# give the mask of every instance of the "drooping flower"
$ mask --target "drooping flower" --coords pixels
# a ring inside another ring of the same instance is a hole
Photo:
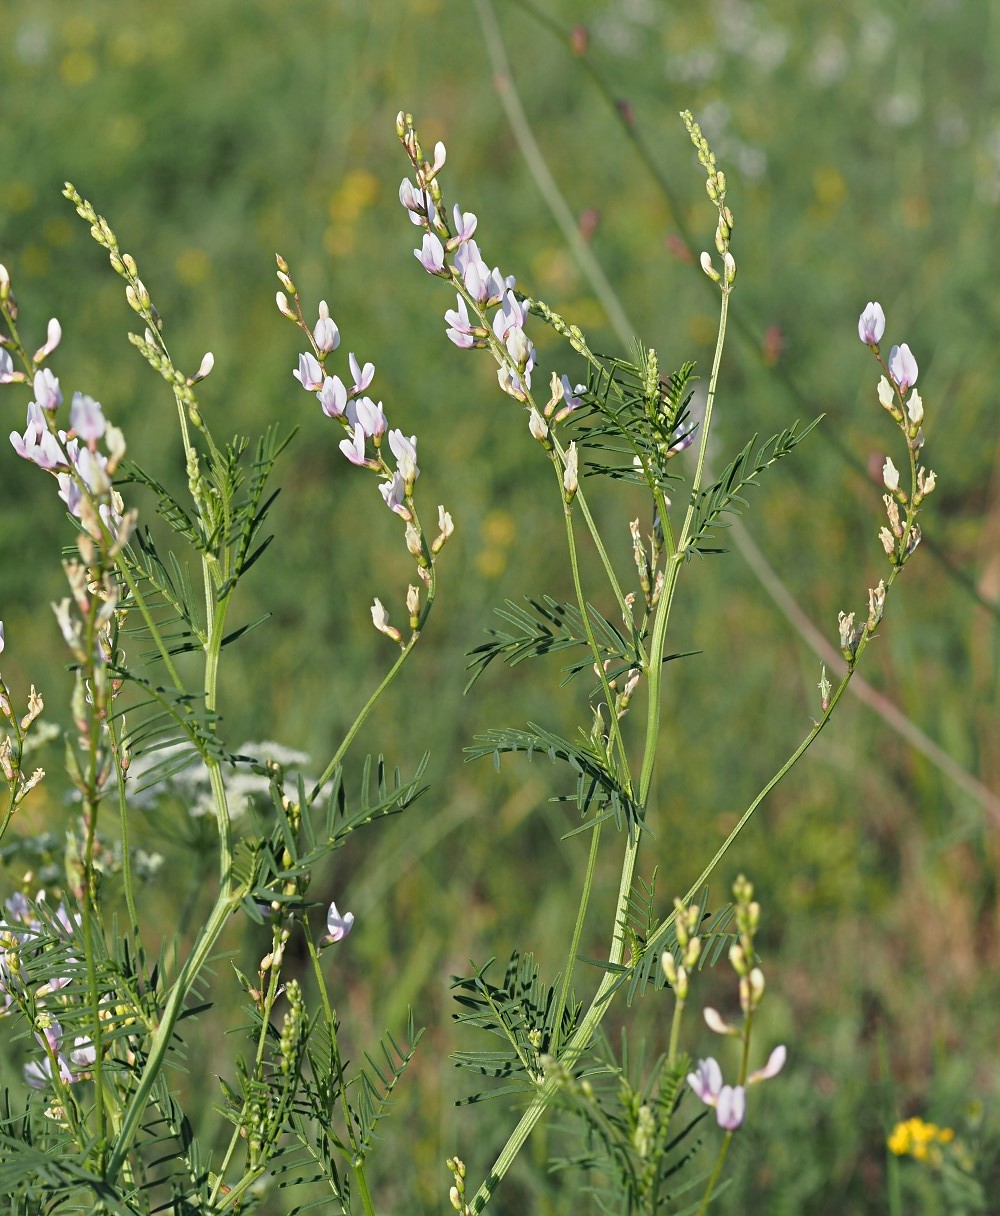
[[[58,380],[48,368],[41,368],[34,374],[33,387],[36,401],[44,410],[55,411],[63,401],[63,397]]]
[[[96,442],[105,434],[106,424],[101,404],[87,394],[75,392],[71,403],[71,429],[86,443]]]
[[[317,395],[323,411],[328,417],[343,417],[347,406],[348,394],[346,387],[337,375],[325,377],[323,384]]]
[[[427,231],[423,238],[421,248],[414,251],[414,255],[428,272],[435,275],[446,274],[444,259],[444,248],[440,239],[436,234]]]
[[[10,435],[11,443],[18,455],[37,464],[42,468],[50,470],[67,466],[67,459],[57,438],[50,430],[45,420],[41,406],[36,402],[31,402],[28,407],[26,428],[23,436],[13,431]]]
[[[880,304],[876,302],[869,302],[859,317],[858,330],[860,340],[868,346],[877,346],[885,332],[885,317],[884,312]]]
[[[324,373],[318,361],[311,352],[300,353],[298,368],[292,373],[295,378],[299,380],[303,387],[310,391],[318,391],[323,387]]]
[[[908,389],[914,385],[918,377],[918,365],[908,345],[904,343],[899,346],[893,346],[890,354],[889,365],[890,374],[897,385],[901,393],[905,394]]]
[[[449,327],[446,331],[447,336],[458,348],[471,348],[474,344],[473,327],[469,317],[465,301],[462,297],[457,296],[457,310],[448,310],[444,317]]]
[[[365,466],[367,462],[365,454],[365,433],[362,424],[356,423],[351,438],[341,441],[339,447],[349,461],[358,466]]]
[[[366,436],[378,440],[385,432],[387,425],[387,421],[381,401],[376,404],[368,397],[361,397],[354,404],[357,421],[361,426]]]
[[[413,518],[410,511],[405,504],[406,484],[401,473],[397,471],[391,480],[382,482],[379,487],[380,492],[389,508],[407,522]]]

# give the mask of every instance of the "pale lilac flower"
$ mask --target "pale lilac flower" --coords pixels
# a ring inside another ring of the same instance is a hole
[[[325,376],[323,384],[317,395],[324,413],[330,417],[342,417],[346,410],[348,395],[346,387],[338,376]]]
[[[436,215],[436,210],[430,198],[426,192],[415,187],[409,180],[404,178],[399,187],[399,198],[402,205],[407,209],[411,222],[418,225],[423,223],[425,218],[430,219]]]
[[[46,1057],[40,1063],[32,1062],[24,1065],[23,1073],[25,1082],[31,1087],[37,1089],[47,1088],[52,1078],[52,1068],[50,1059]],[[64,1056],[60,1054],[56,1057],[60,1077],[64,1083],[71,1084],[76,1080]]]
[[[33,387],[36,401],[44,410],[55,411],[63,401],[63,397],[58,380],[48,368],[36,370],[33,382]]]
[[[60,467],[66,467],[67,459],[56,436],[50,431],[45,421],[41,407],[37,402],[31,402],[28,407],[26,429],[22,437],[13,431],[9,436],[15,450],[22,458],[32,461],[42,468],[50,470]]]
[[[886,457],[883,467],[883,480],[885,487],[891,493],[896,491],[899,486],[899,472],[890,457]]]
[[[695,1093],[704,1103],[715,1108],[719,1126],[728,1131],[733,1131],[742,1126],[746,1115],[746,1099],[744,1086],[724,1086],[720,1067],[713,1058],[699,1061],[697,1072],[688,1074],[687,1081]],[[787,1054],[785,1046],[779,1046],[773,1050],[765,1067],[751,1074],[747,1081],[747,1086],[775,1077],[784,1066]]]
[[[299,355],[299,364],[297,369],[292,372],[293,376],[300,381],[303,387],[310,391],[318,391],[323,387],[324,373],[318,361],[310,351]]]
[[[357,421],[361,426],[366,436],[375,439],[380,439],[387,427],[387,422],[381,401],[376,404],[368,397],[362,397],[354,403]]]
[[[501,309],[494,315],[493,327],[496,337],[505,344],[512,329],[523,327],[527,314],[527,307],[518,301],[512,291],[507,291],[504,296]]]
[[[744,1123],[746,1115],[746,1099],[744,1087],[738,1086],[732,1087],[724,1084],[718,1095],[715,1105],[717,1120],[720,1127],[727,1131],[735,1131]]]
[[[699,1060],[697,1073],[688,1074],[687,1081],[696,1094],[705,1104],[715,1108],[718,1125],[728,1131],[733,1131],[741,1126],[745,1118],[745,1090],[739,1086],[734,1087],[723,1084],[721,1070],[715,1058]]]
[[[585,384],[578,384],[572,389],[568,376],[564,374],[560,377],[563,388],[563,408],[559,411],[561,420],[570,412],[582,405],[582,400],[579,394],[587,389]]]
[[[328,306],[325,300],[321,300],[318,309],[318,319],[313,332],[313,338],[319,350],[328,353],[336,349],[340,343],[340,334],[337,326],[330,316]]]
[[[414,254],[428,273],[439,275],[447,274],[444,261],[444,248],[441,241],[436,234],[428,232],[424,234],[421,249],[414,250]]]
[[[860,340],[868,346],[877,346],[885,332],[885,317],[884,312],[880,304],[876,302],[869,302],[859,317],[858,330]]]
[[[8,383],[13,380],[15,375],[11,356],[6,349],[0,347],[0,383]]]
[[[688,1075],[686,1080],[699,1098],[708,1105],[713,1105],[722,1087],[722,1078],[721,1069],[717,1061],[712,1057],[705,1059],[699,1060],[697,1072]]]
[[[477,216],[473,213],[462,213],[460,206],[456,203],[453,210],[455,233],[455,239],[460,243],[467,242],[473,235],[477,226]]]
[[[446,312],[444,318],[450,327],[445,331],[449,339],[457,346],[461,348],[471,348],[474,344],[473,329],[464,299],[458,295],[457,300],[457,310],[450,310]]]
[[[359,466],[365,466],[367,462],[365,454],[365,434],[363,426],[359,422],[354,427],[352,437],[344,440],[339,445],[340,449],[350,462]]]
[[[402,475],[397,470],[391,481],[385,481],[380,484],[379,489],[388,507],[406,521],[410,521],[412,517],[411,513],[405,505],[406,484]]]
[[[918,365],[908,345],[904,343],[899,346],[893,346],[890,354],[889,365],[890,374],[903,395],[915,383],[918,377]]]
[[[74,1040],[75,1047],[70,1053],[70,1061],[79,1068],[89,1068],[96,1062],[96,1049],[88,1036],[76,1036]]]
[[[88,395],[75,391],[71,406],[71,429],[86,443],[96,442],[104,435],[106,423],[100,403]]]
[[[456,250],[454,261],[455,268],[461,276],[466,289],[481,304],[485,304],[489,297],[491,284],[491,271],[481,256],[477,242],[471,239]]]
[[[765,1066],[748,1076],[747,1085],[753,1084],[775,1077],[782,1069],[787,1059],[787,1050],[784,1045],[780,1045],[773,1049]]]
[[[327,916],[327,931],[331,942],[337,942],[343,940],[350,932],[354,923],[354,913],[346,912],[341,916],[334,901],[330,903]]]
[[[388,440],[390,448],[397,461],[397,468],[405,483],[411,487],[419,474],[419,469],[416,463],[416,446],[417,440],[415,436],[406,437],[400,430],[396,429],[389,432]]]
[[[371,384],[375,370],[374,364],[370,362],[365,363],[363,370],[359,365],[358,361],[352,352],[349,356],[349,364],[354,381],[352,389],[353,394],[361,393]]]
[[[51,318],[48,323],[47,332],[47,341],[34,353],[34,362],[40,362],[56,349],[61,340],[62,333],[60,324],[56,318]]]

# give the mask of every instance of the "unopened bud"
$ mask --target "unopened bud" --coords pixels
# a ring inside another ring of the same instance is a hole
[[[563,481],[566,503],[571,502],[578,489],[578,454],[575,440],[569,444],[565,452],[565,463]]]
[[[736,264],[732,254],[727,250],[723,256],[725,283],[732,284],[736,276]]]
[[[549,430],[548,426],[545,420],[533,405],[529,415],[529,431],[533,438],[544,445],[551,446],[547,443]]]
[[[899,473],[890,456],[886,458],[882,471],[884,486],[892,493],[896,492],[899,487]]]
[[[720,282],[721,278],[720,274],[715,269],[713,265],[711,256],[708,251],[703,251],[700,257],[700,264],[703,271],[713,282]]]
[[[857,639],[854,626],[855,618],[854,613],[846,614],[842,611],[838,614],[838,622],[841,654],[842,653],[849,663],[854,659],[857,646]]]

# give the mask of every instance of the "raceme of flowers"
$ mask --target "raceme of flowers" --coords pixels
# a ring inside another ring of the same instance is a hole
[[[401,112],[397,118],[397,132],[414,168],[416,183],[405,177],[400,184],[399,198],[412,223],[425,229],[420,248],[413,250],[416,258],[428,273],[444,279],[457,286],[456,307],[445,312],[446,335],[458,348],[490,347],[499,361],[498,380],[503,391],[520,402],[530,404],[531,375],[535,367],[535,348],[524,330],[529,306],[515,294],[515,276],[503,274],[497,266],[490,267],[474,238],[478,224],[477,216],[454,203],[449,224],[437,178],[447,159],[444,143],[436,143],[433,162],[424,161],[411,117]],[[581,404],[566,376],[555,377],[562,390],[554,399],[546,415],[550,416],[559,400],[563,402],[557,421]],[[577,386],[576,394],[585,386]]]
[[[124,541],[122,497],[112,488],[111,479],[125,453],[125,442],[121,431],[106,421],[101,404],[89,395],[76,391],[71,400],[69,430],[57,429],[54,420],[56,412],[64,401],[59,381],[49,368],[38,367],[34,374],[32,384],[34,399],[28,405],[25,431],[10,433],[10,441],[18,455],[55,475],[61,497],[72,515],[81,520],[93,536],[95,524],[89,523],[88,496],[97,503],[100,518],[114,540]],[[61,338],[61,327],[54,317],[49,323],[47,342],[34,353],[33,362],[37,365],[56,348]],[[0,383],[26,379],[13,371],[9,353],[3,350],[4,360],[0,364]],[[107,451],[102,453],[98,446],[103,439]]]

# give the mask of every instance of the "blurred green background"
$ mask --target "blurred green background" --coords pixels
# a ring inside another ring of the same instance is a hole
[[[443,1158],[458,1151],[478,1178],[492,1161],[512,1117],[502,1102],[465,1115],[452,1104],[469,1086],[451,1067],[449,976],[514,947],[533,948],[550,974],[568,937],[587,848],[566,808],[546,802],[566,784],[547,764],[464,767],[461,751],[479,728],[537,721],[566,734],[581,716],[582,688],[559,689],[558,665],[491,671],[463,701],[464,658],[505,597],[569,593],[558,513],[545,466],[487,359],[448,344],[441,315],[454,301],[413,260],[414,233],[396,198],[407,163],[393,132],[398,109],[413,111],[426,147],[447,140],[446,194],[477,214],[483,255],[586,329],[596,350],[619,350],[600,301],[566,246],[504,118],[475,6],[439,0],[382,3],[161,0],[156,6],[95,0],[4,3],[0,64],[0,258],[11,272],[28,341],[40,344],[49,315],[61,318],[65,338],[53,365],[64,386],[99,397],[138,461],[176,485],[182,473],[172,400],[125,339],[133,318],[105,258],[59,193],[67,178],[109,218],[161,309],[175,361],[193,372],[207,348],[217,363],[199,398],[217,436],[298,425],[271,523],[279,538],[244,589],[244,620],[270,611],[271,621],[230,654],[221,699],[229,742],[271,737],[325,759],[392,653],[367,616],[375,594],[399,617],[410,567],[396,518],[336,449],[341,436],[290,376],[301,343],[273,306],[275,250],[287,257],[308,309],[325,296],[348,349],[373,362],[390,423],[420,436],[421,502],[449,506],[457,533],[442,558],[440,604],[413,661],[374,720],[373,745],[408,770],[430,749],[432,789],[411,811],[337,856],[323,882],[359,924],[330,965],[349,1052],[355,1056],[412,1004],[429,1033],[404,1084],[374,1180],[380,1211],[440,1211],[448,1183]],[[547,24],[516,2],[496,5],[516,84],[541,151],[637,332],[669,369],[690,357],[709,368],[717,307],[680,234],[692,231],[694,256],[712,243],[713,217],[678,111],[693,109],[729,176],[739,277],[718,413],[718,459],[798,418],[826,412],[824,424],[756,493],[747,527],[800,606],[835,641],[838,609],[865,611],[865,589],[883,573],[879,465],[896,436],[875,400],[876,368],[856,339],[856,315],[877,298],[890,319],[885,343],[907,341],[919,359],[929,461],[939,485],[923,519],[929,544],[910,564],[864,675],[971,775],[998,790],[996,611],[1000,585],[996,235],[1000,197],[1000,5],[989,0],[846,0],[842,3],[538,0]],[[998,971],[997,816],[852,700],[799,768],[766,803],[716,878],[715,902],[742,869],[758,886],[769,987],[760,1040],[790,1044],[786,1074],[751,1097],[751,1119],[729,1155],[736,1176],[720,1212],[885,1212],[886,1136],[896,1117],[915,1113],[961,1129],[978,1100],[996,1128]],[[696,876],[720,837],[808,728],[820,667],[735,552],[687,569],[671,649],[703,652],[668,669],[662,758],[642,873],[657,867],[664,906]],[[51,483],[9,452],[0,481],[0,554],[5,680],[16,691],[36,682],[57,722],[70,684],[49,602],[64,593],[57,552],[69,534]],[[545,1175],[545,1131],[531,1145],[495,1205],[499,1213],[581,1211],[567,1181]],[[635,500],[595,489],[596,508],[626,570]],[[609,838],[584,956],[601,953],[616,883],[617,845]],[[57,745],[43,762],[53,772],[21,830],[63,830]],[[664,197],[586,66],[627,106],[674,199]],[[167,882],[150,886],[151,926],[176,927],[175,893]],[[642,1009],[636,1025],[655,1050],[666,1044],[667,1002]],[[733,1004],[730,974],[701,979],[694,1003]],[[930,1176],[915,1166],[903,1179],[912,1203],[937,1212]],[[7,388],[0,398],[10,429],[22,430],[26,394]],[[581,372],[537,330],[542,368]],[[716,1046],[691,1018],[689,1048],[703,1054]],[[585,60],[568,47],[572,22],[587,29]],[[237,1001],[223,962],[217,1001]],[[149,847],[172,850],[149,824]]]

